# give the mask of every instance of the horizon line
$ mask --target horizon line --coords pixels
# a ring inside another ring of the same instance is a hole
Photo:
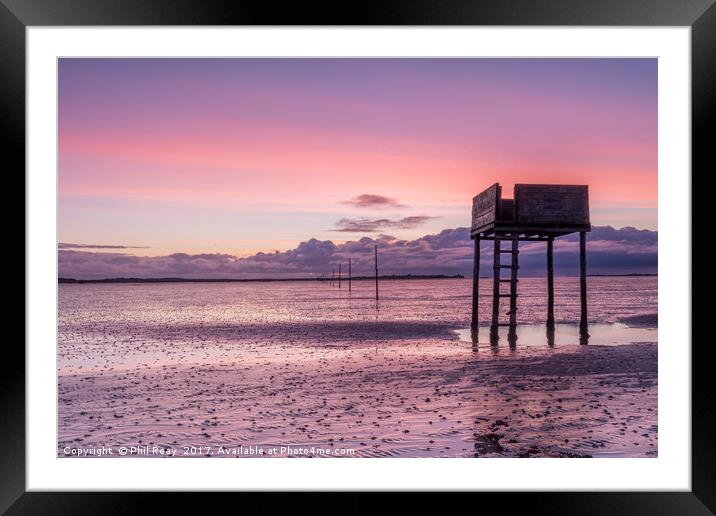
[[[333,278],[314,276],[313,277],[261,278],[193,278],[171,277],[142,278],[134,277],[120,277],[85,279],[58,277],[58,283],[65,284],[100,283],[209,283],[234,282],[270,282],[293,281],[313,281],[334,282],[338,281],[338,276]],[[473,277],[460,274],[429,274],[425,275],[415,274],[378,275],[378,279],[389,280],[434,279],[473,279]],[[658,276],[658,273],[635,273],[613,274],[595,274],[587,274],[588,277],[639,277],[643,276],[652,277]],[[349,278],[352,281],[374,280],[375,276],[357,276]],[[546,275],[524,276],[531,278],[546,278]],[[578,277],[578,275],[561,275],[557,277]],[[349,281],[348,276],[341,276],[341,281]],[[480,276],[479,279],[490,279],[492,276]]]

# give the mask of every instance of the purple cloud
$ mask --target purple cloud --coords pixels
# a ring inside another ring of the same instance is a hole
[[[472,273],[473,245],[467,228],[457,228],[411,240],[401,240],[389,235],[381,235],[376,238],[365,237],[340,244],[327,240],[310,239],[287,251],[261,252],[249,257],[240,258],[229,254],[195,254],[176,253],[166,256],[147,257],[115,252],[94,252],[71,249],[59,249],[59,277],[82,279],[97,279],[115,277],[251,278],[262,277],[305,277],[326,272],[351,258],[354,275],[371,274],[373,269],[373,247],[378,244],[382,274],[462,274],[469,277]],[[656,273],[658,262],[657,248],[658,232],[631,228],[614,229],[608,226],[596,226],[588,236],[588,272],[594,274]],[[555,240],[555,273],[559,275],[576,275],[578,271],[578,235],[572,235]],[[526,275],[545,275],[545,243],[522,243],[520,247],[520,273]],[[489,274],[491,263],[491,241],[482,244],[482,271]]]
[[[58,243],[58,249],[143,249],[150,248],[147,246],[137,246],[115,245],[103,245],[87,244],[65,243]]]
[[[411,229],[421,225],[435,217],[420,215],[418,216],[410,216],[395,220],[387,219],[377,219],[361,218],[355,219],[343,218],[336,222],[336,226],[333,231],[356,233],[365,233],[376,232],[386,228],[401,229]]]
[[[400,204],[395,199],[375,194],[363,194],[341,203],[360,208],[404,208],[405,206]]]

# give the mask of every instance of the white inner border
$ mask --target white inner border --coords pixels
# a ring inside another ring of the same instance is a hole
[[[690,289],[691,270],[690,55],[690,28],[515,27],[349,28],[166,27],[115,28],[31,27],[27,29],[27,315],[27,490],[101,490],[368,489],[555,490],[690,490],[691,416],[690,367],[691,356]],[[149,459],[57,459],[56,352],[57,323],[56,169],[57,57],[122,56],[250,56],[579,57],[658,57],[659,129],[658,133],[659,249],[659,414],[658,458],[644,459],[368,459],[305,460],[295,459],[214,460],[201,458]]]

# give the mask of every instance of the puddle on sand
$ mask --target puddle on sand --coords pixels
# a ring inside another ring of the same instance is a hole
[[[593,324],[589,326],[589,334],[588,345],[623,345],[638,342],[657,342],[658,329],[648,328],[632,327],[622,323],[615,323],[611,324]],[[516,330],[517,338],[516,347],[525,347],[567,346],[580,344],[579,326],[574,324],[556,324],[554,331],[552,342],[548,338],[548,334],[545,325],[517,325]],[[479,327],[477,334],[477,343],[490,343],[490,327]],[[470,328],[455,330],[461,341],[474,343],[474,337]],[[508,344],[508,327],[499,327],[499,344]]]

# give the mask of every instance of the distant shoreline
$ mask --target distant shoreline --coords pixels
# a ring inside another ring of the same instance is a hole
[[[103,283],[114,284],[141,283],[228,283],[237,282],[241,283],[252,282],[275,282],[320,281],[331,282],[330,278],[319,278],[313,277],[305,278],[242,278],[238,279],[226,278],[175,278],[171,277],[161,278],[127,278],[123,277],[98,279],[80,279],[59,277],[58,284],[65,284]],[[461,274],[453,275],[382,275],[377,278],[381,280],[414,280],[437,279],[470,279]],[[645,273],[633,273],[629,274],[590,274],[589,277],[655,277],[659,274]],[[375,276],[357,276],[351,278],[352,281],[369,280],[374,280]],[[344,282],[349,281],[345,275],[340,278]],[[481,275],[480,279],[490,279],[490,277]],[[538,278],[543,276],[528,276]]]
[[[634,277],[647,276],[654,277],[659,275],[656,273],[631,273],[627,274],[588,274],[587,277]]]
[[[83,279],[65,278],[59,277],[58,283],[72,284],[91,283],[213,283],[236,282],[265,282],[308,281],[321,281],[330,282],[331,278],[308,277],[310,278],[258,278],[254,279],[246,278],[242,279],[222,278],[215,279],[207,278],[120,278],[90,279]],[[378,276],[378,280],[399,280],[422,279],[464,279],[464,275],[409,275],[382,275]],[[376,276],[356,276],[351,278],[352,281],[363,280],[374,280]],[[341,276],[341,282],[348,282],[348,276]],[[333,281],[338,281],[338,277],[335,277]]]

